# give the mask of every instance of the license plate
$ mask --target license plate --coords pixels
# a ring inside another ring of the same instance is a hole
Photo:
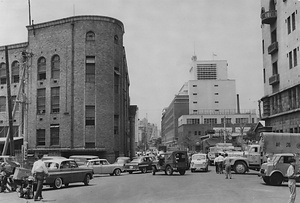
[[[133,166],[130,166],[130,169],[133,169]]]

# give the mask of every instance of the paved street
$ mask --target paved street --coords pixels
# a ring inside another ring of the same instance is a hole
[[[233,173],[233,179],[225,179],[224,174],[216,174],[213,167],[211,165],[209,172],[201,172],[191,173],[189,170],[183,177],[176,173],[172,176],[167,176],[160,172],[154,176],[150,173],[145,174],[139,173],[130,174],[126,173],[118,177],[106,175],[96,176],[91,182],[90,186],[85,186],[81,183],[77,184],[72,184],[67,188],[63,188],[59,190],[55,190],[51,188],[44,188],[43,193],[44,198],[43,202],[48,202],[79,203],[83,202],[124,203],[145,203],[156,202],[171,203],[182,202],[186,203],[191,202],[222,203],[278,203],[287,202],[289,195],[288,187],[286,183],[279,187],[269,186],[265,185],[262,180],[257,175],[254,171],[244,175],[237,175]],[[9,202],[14,203],[35,202],[32,200],[27,200],[18,198],[16,193],[0,193],[0,203]],[[300,197],[296,196],[299,201]]]

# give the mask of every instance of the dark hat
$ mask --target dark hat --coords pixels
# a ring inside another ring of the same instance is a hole
[[[293,163],[297,161],[296,160],[292,158],[293,159],[290,159],[289,163]]]

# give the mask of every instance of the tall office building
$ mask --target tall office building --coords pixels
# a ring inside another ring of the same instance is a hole
[[[226,131],[232,134],[236,133],[236,134],[240,133],[241,124],[243,124],[243,129],[247,123],[247,128],[256,122],[256,115],[255,110],[241,110],[239,106],[239,97],[236,93],[236,89],[235,80],[228,79],[227,70],[228,65],[226,60],[204,60],[198,61],[196,56],[193,56],[192,59],[190,71],[190,79],[184,84],[175,97],[174,102],[177,97],[181,97],[186,98],[187,106],[178,106],[177,110],[174,105],[171,105],[166,109],[162,119],[162,132],[166,129],[173,129],[168,132],[173,132],[173,138],[170,134],[162,133],[163,138],[168,145],[182,147],[183,138],[192,135],[199,138],[205,135],[210,130],[215,130],[216,134],[220,134],[220,131],[224,130],[224,121],[227,126]],[[179,112],[179,114],[170,114],[170,112]],[[183,111],[187,109],[188,113]]]
[[[299,0],[261,0],[261,17],[262,39],[263,70],[264,96],[261,100],[263,105],[263,113],[262,118],[265,122],[266,126],[272,127],[272,131],[277,132],[287,132],[296,133],[300,132],[300,87],[299,50],[300,41],[299,40],[300,18],[299,14],[300,4]]]

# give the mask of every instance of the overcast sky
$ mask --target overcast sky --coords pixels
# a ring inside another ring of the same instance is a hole
[[[212,53],[216,53],[215,60],[228,60],[228,78],[236,80],[236,91],[240,96],[240,109],[258,109],[257,102],[263,95],[261,36],[260,1],[256,0],[31,0],[31,16],[35,24],[77,15],[97,15],[115,18],[123,22],[125,29],[124,40],[130,79],[130,91],[131,103],[138,106],[140,119],[147,117],[149,122],[157,124],[160,129],[161,114],[162,110],[169,105],[183,84],[187,81],[192,55],[196,54],[198,60],[213,60]],[[28,0],[0,0],[0,46],[23,42],[27,41],[27,31],[26,27],[29,23],[28,12]]]

